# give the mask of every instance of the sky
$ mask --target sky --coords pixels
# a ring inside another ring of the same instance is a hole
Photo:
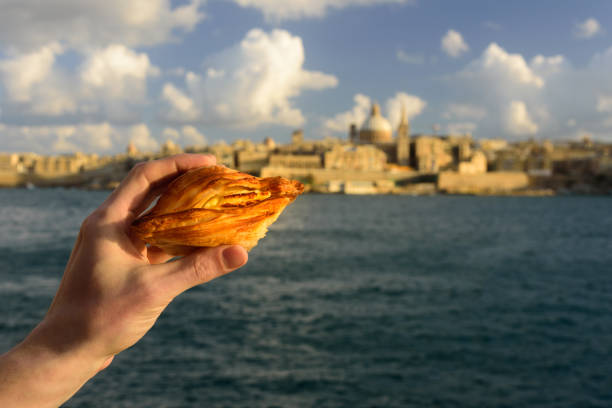
[[[534,1],[349,0],[60,0],[45,3],[36,0],[0,0],[0,151],[57,154],[76,152],[111,154],[123,151],[131,140],[142,151],[154,151],[168,139],[184,147],[247,138],[258,142],[269,136],[281,143],[288,142],[293,129],[303,129],[307,139],[346,138],[351,123],[362,124],[376,101],[395,129],[403,106],[415,133],[471,133],[476,138],[576,140],[587,134],[597,140],[612,142],[612,1],[545,0]]]

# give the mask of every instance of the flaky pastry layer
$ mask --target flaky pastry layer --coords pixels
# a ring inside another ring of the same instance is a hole
[[[213,247],[223,245],[240,245],[250,251],[266,233],[268,227],[276,220],[286,206],[303,192],[303,184],[280,177],[259,178],[221,166],[213,166],[196,169],[186,172],[171,183],[153,208],[133,222],[132,230],[135,235],[147,243],[161,248],[171,255],[183,255],[189,253],[196,247]]]

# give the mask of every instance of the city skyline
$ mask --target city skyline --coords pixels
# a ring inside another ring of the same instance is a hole
[[[612,141],[612,7],[611,3],[543,2],[490,3],[483,1],[456,2],[392,0],[295,1],[253,0],[213,1],[134,1],[126,6],[121,1],[90,1],[86,6],[75,0],[56,5],[37,5],[35,1],[0,2],[0,150],[43,153],[94,152],[109,154],[123,151],[131,139],[141,150],[155,150],[168,138],[183,146],[244,138],[260,141],[267,136],[286,143],[293,128],[303,128],[310,138],[347,137],[350,123],[361,124],[377,101],[395,130],[401,107],[405,106],[414,133],[428,133],[437,124],[441,133],[471,133],[477,138],[574,140],[587,133],[600,140]]]

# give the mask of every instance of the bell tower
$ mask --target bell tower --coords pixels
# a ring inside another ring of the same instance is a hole
[[[397,164],[404,166],[409,166],[410,150],[410,126],[409,122],[407,118],[406,110],[404,105],[402,105],[401,119],[397,129],[397,136],[396,140],[397,146]]]

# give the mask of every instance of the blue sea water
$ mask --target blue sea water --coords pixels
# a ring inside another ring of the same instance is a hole
[[[182,295],[172,303],[149,334],[140,343],[116,357],[112,365],[87,384],[65,407],[608,407],[612,405],[612,199],[601,197],[512,198],[439,196],[431,197],[376,196],[372,197],[306,195],[292,204],[250,255],[249,265],[240,270]],[[105,198],[106,193],[60,190],[0,190],[0,353],[23,338],[42,317],[56,289],[82,219]]]

